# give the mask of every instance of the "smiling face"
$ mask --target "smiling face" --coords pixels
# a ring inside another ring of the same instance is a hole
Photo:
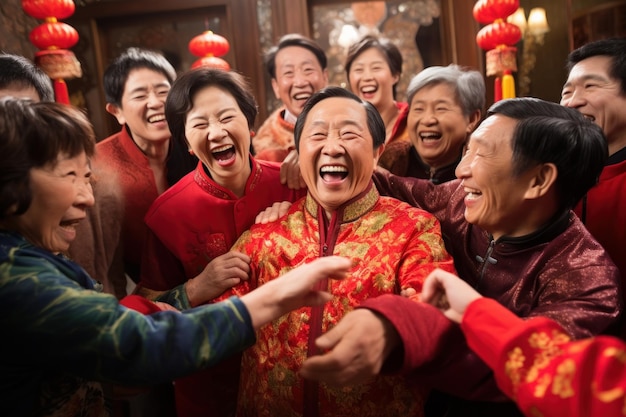
[[[278,51],[275,57],[276,78],[271,80],[273,90],[277,99],[280,99],[283,104],[290,113],[297,117],[301,113],[306,100],[315,92],[325,87],[328,83],[328,77],[327,70],[323,69],[314,54],[306,48],[297,46],[288,46]]]
[[[348,79],[351,90],[361,98],[373,104],[379,111],[393,105],[394,101],[393,92],[393,85],[399,81],[399,75],[393,75],[385,57],[379,49],[373,47],[365,50],[355,58],[350,68]]]
[[[185,120],[185,135],[191,149],[209,170],[214,181],[236,193],[244,188],[251,171],[250,167],[249,152],[251,141],[247,120],[234,97],[226,90],[213,86],[208,86],[196,92],[192,100],[192,108],[187,114]]]
[[[480,115],[478,111],[470,116],[465,116],[461,106],[458,102],[453,87],[445,83],[437,83],[423,88],[416,92],[411,102],[407,119],[407,127],[410,140],[423,161],[431,167],[437,169],[454,163],[460,156],[467,137],[473,130],[479,121]]]
[[[522,236],[533,231],[523,220],[528,217],[527,194],[534,172],[533,168],[517,176],[513,175],[512,159],[513,153],[511,142],[517,120],[500,115],[493,115],[486,119],[471,136],[466,152],[456,169],[456,176],[462,180],[462,185],[467,194],[465,198],[465,219],[492,234],[495,239],[504,236]]]
[[[31,204],[25,213],[15,218],[13,226],[16,230],[34,244],[55,253],[66,251],[76,236],[76,224],[86,217],[86,209],[94,205],[94,199],[90,180],[91,172],[87,156],[83,153],[75,157],[69,158],[61,154],[55,165],[50,164],[41,168],[33,168],[30,172],[30,184],[33,198]]]
[[[382,146],[375,150],[373,146],[373,139],[368,129],[366,111],[360,103],[348,98],[335,97],[322,100],[313,107],[308,114],[304,123],[299,144],[299,157],[301,172],[310,193],[328,214],[364,191],[370,182],[376,164],[382,150]]]
[[[574,108],[601,127],[605,134],[609,143],[609,153],[612,154],[626,146],[626,119],[623,112],[626,107],[626,95],[622,95],[620,81],[609,76],[609,71],[611,63],[611,57],[605,56],[594,56],[583,60],[574,65],[571,70],[562,91],[561,105]]]
[[[130,130],[133,138],[140,148],[144,149],[144,143],[168,141],[171,135],[165,119],[164,106],[170,88],[170,84],[167,77],[163,74],[147,68],[140,68],[131,71],[128,76],[119,107],[111,103],[107,103],[107,111],[115,116],[120,125],[126,124]]]

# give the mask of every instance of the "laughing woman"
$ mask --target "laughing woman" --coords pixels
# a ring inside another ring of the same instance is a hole
[[[184,314],[174,311],[161,311],[157,305],[142,299],[153,314],[142,314],[124,307],[115,296],[100,292],[97,285],[83,269],[63,255],[75,238],[77,224],[86,217],[86,210],[94,205],[89,158],[93,156],[95,145],[94,133],[84,114],[72,107],[55,103],[35,103],[23,100],[3,99],[0,103],[0,327],[4,335],[0,350],[0,402],[3,416],[12,417],[76,416],[104,417],[108,415],[99,381],[141,385],[162,383],[208,366],[255,343],[255,328],[303,305],[319,305],[330,298],[328,294],[313,293],[314,284],[328,276],[346,276],[351,261],[338,258],[327,258],[294,271],[244,297],[190,310]]]
[[[168,302],[182,309],[207,303],[229,288],[248,278],[248,255],[228,251],[238,237],[252,225],[257,214],[275,202],[292,201],[306,194],[306,190],[295,191],[280,183],[279,164],[256,160],[250,155],[251,133],[257,112],[257,105],[245,80],[238,73],[202,68],[181,75],[170,90],[166,103],[165,114],[174,140],[182,141],[200,160],[196,170],[184,177],[155,201],[146,217],[149,234],[142,264],[142,277],[139,287],[142,295]],[[235,357],[228,366],[224,364],[225,374],[217,376],[216,370],[178,381],[175,386],[178,415],[182,417],[204,413],[208,410],[222,410],[216,415],[228,415],[234,411],[238,381],[238,362]]]

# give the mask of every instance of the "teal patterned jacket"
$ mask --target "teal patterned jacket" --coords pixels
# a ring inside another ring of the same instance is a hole
[[[98,384],[88,381],[99,381],[130,385],[143,385],[167,382],[213,364],[235,352],[247,348],[256,341],[248,310],[238,298],[231,298],[224,302],[188,310],[182,313],[167,311],[144,315],[120,305],[115,296],[97,292],[97,285],[82,268],[61,255],[55,255],[31,244],[18,234],[0,231],[0,327],[3,336],[0,345],[0,407],[2,416],[103,416],[107,413],[87,405],[102,396]],[[82,403],[77,406],[77,395]]]

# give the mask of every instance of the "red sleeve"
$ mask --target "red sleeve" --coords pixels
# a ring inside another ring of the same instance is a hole
[[[497,387],[490,368],[468,347],[460,327],[449,320],[437,309],[431,305],[394,295],[386,295],[365,301],[361,306],[374,311],[389,321],[400,335],[403,351],[399,348],[391,354],[385,364],[384,371],[388,372],[400,370],[405,373],[411,373],[412,378],[431,387],[465,399],[488,401],[503,401],[507,398]]]
[[[584,416],[611,416],[624,415],[626,400],[626,345],[619,339],[603,336],[572,342],[561,326],[548,318],[538,318],[522,321],[492,299],[479,299],[469,306],[463,318],[462,327],[470,347],[493,368],[499,387],[516,401],[521,410],[528,415],[559,415],[571,417]]]
[[[138,295],[129,295],[124,297],[120,300],[120,304],[130,309],[140,312],[145,315],[147,315],[161,311],[163,311],[155,303],[145,298]]]
[[[446,342],[445,335],[453,331],[454,326],[441,312],[431,305],[419,302],[397,295],[388,294],[364,301],[360,306],[374,311],[389,321],[397,331],[403,344],[403,358],[390,358],[395,362],[401,363],[401,371],[408,372],[428,362],[434,358]],[[394,366],[387,364],[386,368],[390,370],[398,370]]]

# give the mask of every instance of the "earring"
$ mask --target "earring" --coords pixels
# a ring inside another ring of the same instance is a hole
[[[250,132],[250,136],[251,138],[255,137],[256,133],[252,130]]]
[[[188,153],[193,156],[194,155],[195,155],[193,150],[192,149],[188,149]]]

